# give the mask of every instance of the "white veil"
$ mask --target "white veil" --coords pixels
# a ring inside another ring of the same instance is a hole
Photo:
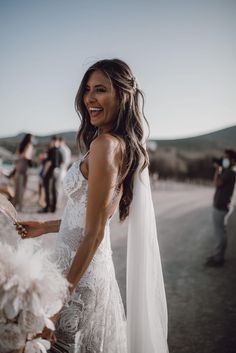
[[[136,173],[134,182],[133,199],[130,208],[128,232],[127,267],[127,323],[128,353],[168,353],[167,336],[167,309],[161,262],[157,237],[156,224],[150,185],[148,166],[142,172],[140,176]]]

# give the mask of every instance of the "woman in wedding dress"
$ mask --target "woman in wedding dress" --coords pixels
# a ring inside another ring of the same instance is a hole
[[[140,174],[148,166],[148,156],[143,142],[144,134],[143,123],[146,119],[143,114],[143,95],[130,68],[120,59],[100,61],[91,66],[84,75],[75,100],[75,107],[81,119],[78,140],[80,151],[86,153],[71,166],[64,180],[64,188],[68,198],[67,204],[61,220],[41,222],[25,221],[18,224],[17,229],[23,238],[30,238],[53,232],[57,233],[55,260],[70,283],[70,296],[61,311],[53,318],[56,328],[55,334],[56,340],[50,349],[50,353],[164,353],[168,351],[166,342],[166,314],[164,289],[160,264],[154,265],[159,253],[154,253],[152,266],[158,267],[159,284],[151,295],[160,302],[154,321],[145,322],[145,308],[137,302],[137,306],[141,310],[140,319],[135,320],[136,310],[131,314],[133,321],[128,328],[113,265],[110,238],[110,220],[118,209],[120,221],[124,221],[129,216],[136,183],[136,174]],[[140,276],[147,279],[147,266],[144,274],[140,271],[129,276],[129,285]],[[134,285],[138,292],[137,297],[141,296],[141,301],[147,301],[150,285],[147,285],[147,293],[141,295],[144,285],[141,283],[140,290]],[[45,328],[42,336],[52,339],[52,333]],[[130,256],[129,263],[134,263],[135,256],[142,258],[135,249],[135,254]],[[136,302],[134,296],[127,300],[127,304]],[[159,246],[154,238],[152,249]],[[145,248],[141,248],[139,253],[145,252]],[[154,298],[150,297],[149,306]],[[139,208],[143,207],[138,200]],[[133,311],[127,307],[128,313]],[[136,330],[137,322],[140,328]]]

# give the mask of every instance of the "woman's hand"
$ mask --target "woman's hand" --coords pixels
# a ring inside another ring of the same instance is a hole
[[[52,331],[48,328],[46,326],[43,330],[42,334],[40,335],[42,339],[48,340],[51,344],[54,344],[56,341],[56,337],[53,331]]]
[[[23,239],[32,238],[40,236],[47,233],[47,229],[46,222],[30,221],[20,221],[15,224],[16,230],[21,237]]]
[[[42,338],[48,340],[52,344],[56,342],[56,337],[53,331],[46,327],[43,330],[42,334],[41,335]],[[52,317],[50,319],[54,324],[55,326],[59,318],[60,314],[60,312],[59,312]]]

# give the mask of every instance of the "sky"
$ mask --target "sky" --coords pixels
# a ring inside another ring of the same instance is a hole
[[[100,59],[117,57],[127,62],[132,69],[146,97],[145,112],[150,125],[151,138],[179,138],[193,136],[213,131],[236,124],[236,0],[230,0],[121,0],[117,1],[105,0],[36,0],[0,0],[0,120],[0,137],[9,136],[25,131],[40,135],[79,129],[79,119],[74,109],[74,99],[84,72],[91,64]]]

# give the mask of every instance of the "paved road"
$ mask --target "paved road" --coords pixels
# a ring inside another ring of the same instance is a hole
[[[236,347],[236,271],[236,211],[229,217],[229,246],[227,254],[227,261],[224,268],[212,269],[204,268],[203,264],[210,251],[212,243],[211,204],[213,189],[205,186],[198,186],[168,182],[159,184],[153,192],[153,199],[156,212],[159,241],[163,265],[169,315],[169,343],[170,353],[236,353]],[[124,302],[125,297],[126,245],[127,224],[119,225],[114,217],[111,230],[114,260],[118,280]],[[0,214],[0,240],[6,239],[15,244],[16,238],[13,227]],[[51,247],[54,243],[54,235],[46,235],[42,241],[45,247]],[[52,218],[52,215],[39,215],[35,213],[30,215],[22,214],[20,218]],[[27,206],[31,212],[33,207]],[[59,214],[53,216],[58,219]]]
[[[209,187],[169,183],[162,183],[153,193],[154,204],[157,216],[158,233],[163,265],[169,315],[169,343],[170,353],[236,353],[236,347],[236,277],[235,273],[236,263],[236,211],[229,217],[229,248],[227,254],[227,261],[224,268],[205,268],[203,264],[211,249],[213,237],[211,219],[211,202],[213,194],[213,189]],[[125,300],[125,234],[126,226],[120,229],[115,226],[112,236],[114,251],[114,259],[123,299]]]

